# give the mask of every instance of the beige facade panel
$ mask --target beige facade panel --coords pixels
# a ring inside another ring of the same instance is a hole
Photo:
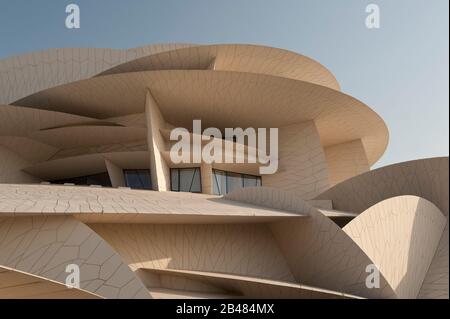
[[[14,57],[0,61],[0,84],[1,82],[0,101],[3,103],[11,103],[15,100],[22,97],[39,91],[51,87],[83,79],[88,78],[110,67],[126,61],[126,53],[116,50],[106,49],[54,49],[44,51],[36,52]]]
[[[135,113],[137,114],[132,114],[123,116],[110,118],[106,119],[108,121],[121,125],[129,127],[141,127],[146,128],[147,124],[146,120],[145,113]]]
[[[332,202],[328,200],[304,200],[298,196],[292,196],[293,193],[265,186],[262,188],[247,188],[244,190],[240,190],[224,195],[224,199],[240,202],[241,204],[252,204],[271,209],[283,210],[297,214],[308,216],[311,210],[318,209],[324,214],[333,216],[337,214],[349,214],[344,212],[332,211]]]
[[[0,136],[0,146],[1,146],[9,150],[15,154],[19,157],[30,163],[34,163],[44,161],[49,159],[57,153],[58,149],[52,146],[40,142],[32,139],[28,137],[4,136]]]
[[[370,167],[365,151],[364,146],[361,140],[357,140],[327,147],[324,150],[330,177],[330,186],[333,186],[345,180],[369,171]]]
[[[105,161],[106,168],[111,181],[111,186],[114,187],[125,187],[126,185],[123,169],[115,164],[115,163],[107,159]]]
[[[150,295],[155,299],[204,299],[211,298],[220,299],[239,298],[240,296],[234,294],[227,290],[202,280],[198,280],[194,278],[188,278],[182,274],[175,272],[165,270],[165,271],[146,269],[138,269],[136,273],[142,281],[149,291]]]
[[[292,192],[304,199],[311,199],[329,188],[329,174],[324,152],[320,140],[319,134],[313,121],[311,121],[280,128],[278,134],[279,134],[278,153],[279,158],[278,165],[278,170],[276,174],[266,175],[262,175],[262,182],[264,186],[272,187]]]
[[[333,75],[325,68],[317,62],[309,58],[287,50],[251,45],[217,45],[201,46],[189,44],[160,44],[125,50],[78,48],[54,49],[26,54],[8,59],[0,60],[0,81],[2,89],[0,93],[0,103],[10,103],[23,97],[48,88],[72,82],[89,78],[107,70],[123,64],[129,61],[140,61],[132,63],[131,66],[143,64],[139,59],[150,60],[150,67],[159,69],[176,68],[203,68],[206,62],[206,69],[212,60],[216,60],[215,69],[268,74],[303,80],[338,89],[339,85]],[[202,64],[200,60],[209,60]],[[198,62],[192,66],[193,60]],[[146,68],[148,63],[143,63]]]
[[[157,220],[164,223],[177,223],[193,221],[214,222],[215,219],[222,222],[231,222],[239,220],[248,221],[253,217],[254,222],[303,216],[301,211],[292,212],[283,208],[277,209],[269,209],[263,206],[252,204],[241,204],[218,196],[198,194],[169,192],[158,192],[139,190],[90,187],[51,185],[16,185],[0,184],[0,214],[9,216],[58,214],[75,215],[79,219],[84,221],[109,223],[114,222],[130,223],[135,222],[151,222]],[[146,219],[146,215],[151,215]]]
[[[323,210],[332,210],[333,208],[332,201],[330,200],[317,200],[313,199],[315,200],[307,200],[306,203],[316,208],[319,208]]]
[[[171,293],[180,296],[191,296],[197,294],[211,298],[260,298],[264,299],[271,298],[296,299],[320,299],[324,298],[331,299],[354,299],[359,297],[319,288],[302,285],[294,283],[251,277],[218,273],[183,270],[155,269],[138,269],[140,276],[147,285],[152,296],[163,291],[167,294]]]
[[[5,116],[0,118],[1,124],[0,145],[11,152],[10,156],[18,158],[20,163],[28,163],[25,168],[35,165],[50,165],[42,162],[83,155],[125,151],[147,151],[146,140],[147,128],[133,127],[122,127],[110,122],[100,122],[94,119],[56,112],[11,106],[0,106],[0,113]],[[21,164],[6,164],[10,162],[5,160],[3,171],[9,175],[19,176],[24,174],[20,170],[24,168]],[[20,182],[23,180],[3,177],[0,182]],[[45,176],[45,172],[39,172],[37,176]],[[35,179],[34,182],[41,180]]]
[[[54,111],[43,110],[38,107],[34,108],[23,107],[10,105],[0,105],[0,135],[13,136],[26,136],[31,132],[58,127],[77,124],[88,124],[96,121],[96,119]]]
[[[120,65],[101,73],[100,76],[104,75],[154,70],[197,69],[210,69],[218,71],[230,71],[252,73],[265,74],[305,81],[332,88],[336,90],[340,90],[339,84],[333,75],[327,69],[317,62],[309,58],[299,54],[282,49],[253,45],[207,45],[184,48],[143,57]]]
[[[82,223],[70,217],[57,217],[38,216],[34,217],[10,218],[0,218],[0,267],[6,267],[34,275],[64,284],[68,275],[65,268],[70,264],[78,265],[80,271],[80,288],[104,298],[150,298],[147,290],[136,276],[108,244],[104,241],[88,227]]]
[[[364,144],[369,163],[373,165],[384,152],[388,139],[388,131],[383,121],[376,113],[359,101],[338,91],[306,82],[266,75],[234,72],[186,70],[151,71],[112,75],[99,77],[49,89],[20,100],[16,104],[28,106],[39,105],[46,109],[58,109],[69,113],[80,114],[104,119],[144,111],[147,87],[149,88],[165,120],[172,125],[191,128],[193,119],[202,119],[203,128],[211,126],[221,129],[228,127],[280,127],[311,120],[315,121],[324,147],[360,139]]]
[[[361,213],[379,202],[392,197],[406,195],[414,195],[425,199],[435,204],[448,219],[449,205],[449,161],[447,157],[418,160],[396,164],[374,170],[348,180],[334,187],[320,195],[316,199],[327,199],[332,200],[335,209],[357,213]],[[449,259],[448,220],[439,244],[418,296],[420,298],[449,298],[449,288],[448,284],[449,278]]]
[[[89,48],[75,48],[53,49],[31,53],[0,60],[0,103],[5,104],[10,104],[14,101],[45,89],[92,77],[99,73],[118,65],[141,57],[191,46],[190,44],[157,44],[126,50],[101,49]]]
[[[184,224],[196,224],[200,225],[217,224],[259,224],[302,217],[303,218],[307,217],[290,214],[284,212],[260,211],[251,216],[249,209],[243,209],[238,211],[231,211],[231,213],[215,213],[211,214],[199,213],[135,213],[109,213],[105,214],[95,213],[77,213],[71,214],[78,220],[87,224],[102,224],[106,223],[117,224],[121,224],[125,223],[132,224],[169,224],[173,225]]]
[[[385,200],[371,207],[349,223],[343,229],[371,259],[390,284],[399,298],[416,298],[434,256],[447,221],[445,217],[435,205],[424,199],[414,196],[400,196]]]
[[[187,43],[161,43],[159,44],[152,44],[126,50],[127,52],[127,59],[132,60],[145,56],[162,53],[163,52],[176,50],[189,47],[194,47],[198,46],[197,44]]]
[[[133,270],[144,268],[157,269],[166,269],[199,271],[232,274],[244,276],[255,277],[284,281],[294,282],[294,278],[278,246],[266,224],[217,224],[199,225],[181,224],[175,225],[157,224],[88,224],[92,229],[109,243],[117,251]]]
[[[432,262],[425,277],[418,295],[417,298],[422,299],[449,299],[449,229],[448,220],[447,222]]]
[[[22,170],[31,164],[26,160],[2,145],[0,145],[0,179],[1,183],[37,183],[42,180],[27,173]]]
[[[369,289],[366,284],[366,279],[369,274],[366,270],[373,262],[353,240],[346,235],[338,225],[323,215],[318,213],[308,219],[296,219],[292,221],[283,221],[272,223],[271,229],[290,267],[297,282],[313,286],[320,287],[368,298],[396,298],[396,295],[386,278],[380,273],[380,289]]]
[[[395,298],[396,294],[382,274],[380,274],[380,289],[369,289],[366,285],[366,267],[374,263],[349,236],[337,225],[320,211],[309,205],[293,193],[264,187],[243,189],[228,197],[247,203],[258,204],[262,206],[276,208],[284,208],[290,211],[302,211],[310,217],[278,221],[270,224],[270,229],[288,264],[297,283],[318,287],[324,287],[328,289],[368,298]]]
[[[147,131],[145,128],[124,127],[116,126],[70,126],[72,127],[53,128],[55,129],[42,130],[29,134],[29,137],[33,139],[60,149],[65,149],[85,147],[91,147],[116,144],[124,144],[144,140],[146,139]]]
[[[147,89],[145,107],[145,112],[147,124],[147,141],[150,154],[150,160],[149,158],[150,165],[152,185],[153,190],[158,191],[170,191],[170,170],[168,165],[161,152],[165,150],[165,143],[160,130],[165,128],[165,122],[157,103],[148,89]]]
[[[22,272],[6,267],[0,266],[0,299],[99,299],[99,296],[83,290],[75,288],[68,288],[66,285],[37,276]]]
[[[424,198],[433,203],[440,209],[445,216],[448,216],[449,208],[449,202],[448,198],[449,188],[449,161],[448,157],[432,158],[412,161],[391,165],[373,170],[352,178],[333,187],[317,197],[317,199],[321,199],[332,200],[334,209],[351,212],[361,213],[372,206],[386,199],[397,196],[408,195],[412,195]]]
[[[202,163],[200,167],[201,180],[202,188],[202,193],[207,194],[213,194],[213,178],[212,165],[208,164]]]

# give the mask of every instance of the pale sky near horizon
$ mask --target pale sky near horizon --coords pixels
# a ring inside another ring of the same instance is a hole
[[[384,119],[390,130],[390,141],[387,151],[375,167],[408,160],[449,155],[449,0],[443,0],[260,0],[79,0],[0,0],[0,59],[15,55],[49,48],[70,47],[103,47],[123,49],[150,44],[176,42],[205,44],[228,43],[244,43],[265,45],[287,49],[309,56],[326,66],[337,78],[343,91],[366,103]],[[71,31],[65,27],[65,7],[70,3],[79,4],[81,11],[81,29]],[[370,2],[380,6],[381,28],[369,30],[365,27],[366,7]]]

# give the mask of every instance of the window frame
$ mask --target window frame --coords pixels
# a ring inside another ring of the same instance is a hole
[[[254,175],[246,173],[240,173],[232,171],[227,171],[219,169],[212,169],[213,183],[214,181],[213,190],[215,186],[218,189],[220,189],[219,185],[215,172],[221,172],[225,178],[225,193],[219,194],[213,193],[216,195],[224,195],[229,193],[228,178],[228,172],[231,176],[231,174],[236,174],[240,176],[242,189],[243,188],[247,188],[244,181],[245,177],[254,177],[256,181],[256,186],[252,186],[255,187],[261,187],[263,186],[262,181],[262,176]],[[259,186],[258,183],[258,179],[259,181]]]
[[[202,177],[201,172],[201,168],[199,167],[183,167],[181,168],[170,168],[170,187],[171,191],[176,192],[184,192],[186,191],[181,191],[181,176],[180,171],[183,170],[190,170],[194,169],[194,174],[189,188],[192,189],[192,184],[193,186],[194,179],[196,172],[198,172],[200,184],[200,191],[188,191],[186,192],[199,194],[203,193]],[[174,190],[173,184],[172,181],[172,175],[174,171],[177,171],[177,176],[178,184],[177,186],[178,190]]]
[[[149,169],[123,169],[123,175],[126,187],[137,190],[152,190],[153,188],[151,177],[151,170]],[[134,188],[128,184],[127,177],[126,178],[127,172],[134,172],[139,179],[139,180],[142,186],[144,184],[142,181],[139,173],[141,172],[145,172],[148,173],[149,178],[150,186],[149,188]]]

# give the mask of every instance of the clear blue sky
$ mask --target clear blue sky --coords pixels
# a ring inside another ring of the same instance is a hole
[[[218,43],[248,43],[266,45],[288,49],[314,58],[331,70],[340,82],[343,91],[365,102],[383,117],[390,130],[390,143],[387,151],[377,166],[419,158],[448,155],[449,151],[449,0],[441,0],[212,0],[0,0],[0,58],[37,50],[60,47],[95,47],[128,48],[155,43],[177,42],[207,44]],[[81,30],[69,30],[65,28],[65,6],[70,3],[79,4],[81,11]],[[381,29],[371,31],[365,27],[365,6],[370,3],[379,4],[381,11]]]

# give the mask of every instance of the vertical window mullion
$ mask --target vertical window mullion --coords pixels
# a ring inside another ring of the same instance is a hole
[[[197,168],[198,170],[200,182],[200,192],[203,193],[202,180],[201,168]]]
[[[192,190],[192,186],[194,181],[196,170],[195,168],[193,171],[192,179],[191,177],[191,182],[189,188],[189,192],[193,191]]]
[[[225,172],[225,182],[226,190],[225,194],[228,194],[228,188],[229,190],[228,183],[228,172]]]

